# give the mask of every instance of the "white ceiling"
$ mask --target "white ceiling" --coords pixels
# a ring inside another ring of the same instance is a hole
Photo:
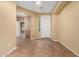
[[[36,2],[34,1],[18,1],[17,0],[16,5],[24,8],[34,12],[41,13],[51,13],[55,7],[57,2],[58,1],[41,1],[41,6],[36,5]]]

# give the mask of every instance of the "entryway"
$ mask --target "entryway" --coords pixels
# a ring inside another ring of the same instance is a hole
[[[43,38],[51,38],[51,32],[52,34],[51,29],[51,24],[52,26],[51,22],[52,18],[51,20],[51,15],[40,15],[40,20],[39,18],[40,22],[39,21],[40,25],[40,37]]]
[[[31,37],[31,30],[30,26],[31,22],[30,24],[31,20],[30,22],[30,16],[23,13],[17,13],[16,28],[16,37],[19,38],[25,38],[30,39]]]

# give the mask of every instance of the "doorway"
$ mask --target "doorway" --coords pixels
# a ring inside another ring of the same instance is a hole
[[[51,38],[51,16],[49,15],[41,15],[40,18],[40,34],[41,38]]]
[[[29,27],[31,27],[30,23],[31,25],[30,21],[31,23],[30,16],[22,13],[18,13],[17,15],[16,26],[16,37],[19,38],[23,39],[24,38],[30,39],[31,37],[31,28]]]

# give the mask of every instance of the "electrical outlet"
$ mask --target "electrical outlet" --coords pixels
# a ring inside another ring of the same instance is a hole
[[[9,47],[11,47],[11,43],[9,43]]]

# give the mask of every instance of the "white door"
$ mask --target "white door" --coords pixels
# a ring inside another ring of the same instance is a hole
[[[20,37],[20,22],[18,21],[16,21],[16,37]]]
[[[40,18],[40,31],[41,37],[51,37],[51,16],[49,15],[41,15]]]

